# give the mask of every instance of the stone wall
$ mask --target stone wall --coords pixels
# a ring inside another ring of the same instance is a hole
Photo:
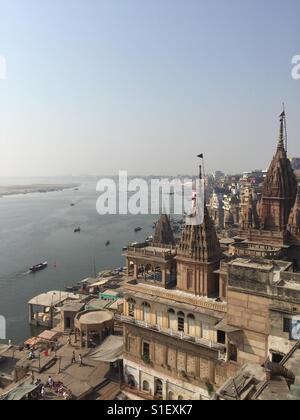
[[[235,343],[238,349],[238,363],[264,363],[267,357],[268,351],[269,314],[269,307],[270,301],[263,297],[254,296],[240,292],[233,291],[229,289],[228,292],[228,313],[227,318],[230,325],[240,328],[241,332],[239,337],[239,341]]]
[[[156,372],[156,376],[167,375],[175,380],[183,382],[187,384],[206,389],[208,383],[217,388],[229,378],[227,364],[218,360],[218,353],[208,348],[203,348],[184,341],[168,337],[136,327],[126,325],[124,328],[125,352],[125,357],[140,365],[142,370],[149,368]],[[150,361],[145,363],[142,356],[143,341],[150,344]]]

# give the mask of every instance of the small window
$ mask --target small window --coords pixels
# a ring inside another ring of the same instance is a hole
[[[218,329],[217,334],[217,342],[220,344],[225,344],[226,342],[226,333],[222,331],[219,331]]]
[[[150,344],[146,342],[144,342],[143,345],[143,357],[148,358],[150,358]]]
[[[149,303],[148,302],[144,302],[142,305],[143,313],[143,321],[148,322],[149,322],[150,316],[151,307]]]
[[[135,379],[133,375],[129,375],[128,378],[128,385],[132,387],[135,387],[136,385]]]
[[[187,326],[188,334],[191,335],[195,335],[195,319],[194,315],[190,314],[189,314],[187,318]]]
[[[176,328],[176,315],[174,310],[173,309],[169,309],[168,312],[168,328],[173,329],[175,330]]]
[[[171,401],[174,400],[174,394],[171,390],[169,393],[169,398],[167,398]]]
[[[144,381],[143,384],[143,391],[148,392],[149,392],[150,388],[149,383],[148,381]]]
[[[238,358],[237,350],[237,346],[230,343],[229,346],[228,350],[229,352],[229,360],[235,362],[237,362],[237,356]]]
[[[129,317],[134,317],[135,313],[135,306],[136,302],[132,299],[129,299],[128,302],[128,313]]]
[[[292,325],[292,320],[289,318],[284,318],[283,321],[283,332],[285,333],[289,333],[289,334],[291,333]]]
[[[177,316],[178,320],[178,331],[180,332],[184,332],[185,320],[185,316],[183,312],[179,312]]]

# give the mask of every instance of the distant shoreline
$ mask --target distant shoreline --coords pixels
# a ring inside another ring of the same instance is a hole
[[[80,186],[77,184],[31,184],[33,185],[19,186],[21,185],[0,186],[0,198],[9,196],[18,195],[24,195],[36,193],[44,193],[57,192],[62,191],[68,189],[78,188]]]

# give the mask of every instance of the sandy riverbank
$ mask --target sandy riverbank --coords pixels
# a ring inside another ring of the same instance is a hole
[[[23,194],[40,193],[58,192],[66,189],[70,189],[78,187],[77,183],[72,185],[68,184],[34,184],[32,185],[20,186],[16,185],[4,186],[0,186],[0,197]]]

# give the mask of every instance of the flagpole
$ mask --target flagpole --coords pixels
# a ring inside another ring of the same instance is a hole
[[[201,159],[202,159],[203,175],[203,177],[201,177],[201,181],[203,178],[203,184],[204,192],[203,190],[204,198],[204,206],[206,201],[205,192],[205,169],[204,154],[202,153],[197,156],[197,157]],[[200,166],[201,168],[201,165]]]

